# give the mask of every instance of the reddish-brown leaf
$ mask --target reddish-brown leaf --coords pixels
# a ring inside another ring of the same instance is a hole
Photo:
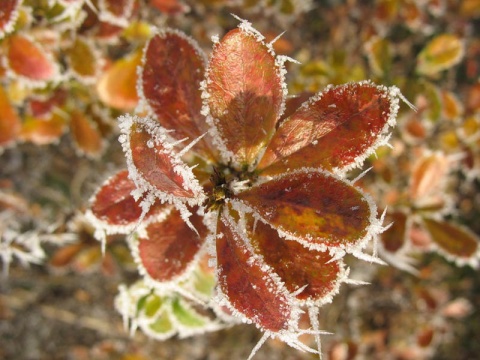
[[[138,104],[138,97],[136,89],[137,73],[137,67],[140,66],[142,55],[140,51],[138,51],[124,58],[117,60],[103,75],[97,83],[97,91],[100,98],[103,102],[109,106],[128,111],[132,110]]]
[[[255,162],[260,152],[270,138],[274,130],[282,108],[283,100],[282,78],[272,50],[255,36],[248,31],[240,29],[235,29],[226,34],[221,41],[214,49],[210,62],[210,67],[207,73],[205,91],[208,95],[205,100],[217,130],[226,148],[233,156],[233,160],[240,165],[251,164]]]
[[[259,164],[258,169],[265,169],[264,174],[276,174],[306,166],[319,167],[327,170],[338,169],[346,169],[360,164],[378,144],[388,125],[391,125],[396,114],[398,101],[396,92],[391,89],[379,86],[369,82],[362,82],[327,88],[324,92],[313,97],[292,115],[281,123]]]
[[[44,99],[39,99],[35,98],[28,101],[28,108],[29,114],[35,117],[45,117],[50,116],[53,111],[57,108],[62,106],[65,102],[68,94],[67,91],[61,88],[58,88],[51,93],[50,93],[48,98]]]
[[[0,85],[0,153],[2,148],[11,144],[15,141],[20,131],[21,125],[21,121],[15,109],[10,102],[5,92]]]
[[[231,219],[222,216],[218,223],[216,246],[218,273],[218,280],[221,290],[226,296],[232,306],[262,329],[277,332],[288,328],[288,323],[292,316],[292,308],[284,290],[272,273],[265,269],[261,262],[253,259],[253,254],[249,248],[245,246],[239,233],[233,228]]]
[[[386,224],[391,224],[391,226],[381,234],[381,240],[384,248],[388,251],[393,253],[399,250],[405,244],[407,227],[407,215],[402,212],[395,212],[387,214],[386,220]]]
[[[198,252],[204,241],[207,234],[207,228],[203,225],[201,217],[194,214],[189,219],[191,223],[196,229],[198,234],[193,231],[182,218],[180,212],[176,210],[172,210],[165,220],[150,223],[146,229],[146,237],[141,237],[138,244],[139,256],[142,265],[150,277],[157,281],[164,282],[171,281],[185,273],[195,259]]]
[[[200,87],[200,82],[204,79],[205,61],[200,49],[193,40],[178,32],[171,30],[166,30],[153,37],[145,48],[144,55],[144,63],[141,75],[141,86],[144,97],[161,125],[170,130],[176,130],[170,135],[178,141],[187,137],[192,141],[208,131],[204,116],[200,114],[202,105]],[[209,150],[202,140],[195,148],[203,153]]]
[[[298,242],[281,238],[276,230],[260,221],[254,222],[253,218],[249,218],[247,225],[248,236],[256,253],[263,257],[264,261],[273,268],[274,272],[279,275],[289,292],[292,293],[305,286],[307,287],[303,291],[296,295],[296,298],[301,301],[314,301],[321,302],[330,300],[330,297],[338,288],[339,283],[338,278],[343,272],[343,264],[339,261],[331,261],[332,257],[328,253],[306,248]]]
[[[52,80],[57,74],[58,70],[56,65],[52,60],[39,45],[35,44],[33,40],[21,34],[11,35],[6,41],[7,45],[7,54],[6,52],[8,66],[15,74],[32,81],[42,82]]]
[[[91,157],[95,157],[99,155],[103,149],[103,140],[99,131],[95,123],[94,123],[82,112],[78,110],[73,110],[71,113],[70,128],[72,136],[80,152]]]
[[[433,241],[444,251],[451,255],[462,258],[469,258],[473,256],[477,253],[480,239],[476,235],[462,227],[446,221],[438,221],[433,219],[425,218],[424,217],[423,222]]]
[[[154,141],[152,134],[140,123],[133,123],[129,135],[129,142],[133,164],[143,179],[156,189],[163,193],[178,197],[193,198],[198,195],[194,190],[187,186],[186,179],[177,169],[179,165],[174,158],[171,150],[167,150],[162,143]]]
[[[1,4],[0,15],[0,38],[2,38],[6,32],[8,32],[12,30],[13,23],[16,18],[17,12],[21,2],[20,0],[2,0]]]
[[[109,225],[126,226],[137,223],[142,213],[142,210],[138,202],[136,202],[131,193],[136,187],[132,180],[128,179],[128,170],[122,170],[107,180],[98,191],[92,200],[91,206],[91,210],[94,216],[101,221]]]
[[[376,212],[375,207],[359,190],[342,180],[320,170],[304,169],[303,170],[284,174],[250,189],[236,196],[261,216],[265,221],[288,236],[298,240],[310,246],[318,245],[320,250],[325,250],[329,246],[345,248],[355,245],[366,237],[369,231],[372,213]]]

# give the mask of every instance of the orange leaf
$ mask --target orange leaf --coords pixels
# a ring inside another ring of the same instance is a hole
[[[73,110],[71,113],[70,127],[73,138],[79,150],[86,155],[91,157],[95,157],[99,155],[103,149],[103,140],[96,126],[85,114],[78,110]]]
[[[11,35],[6,41],[7,47],[7,67],[17,75],[30,81],[34,84],[37,83],[42,84],[46,81],[52,80],[57,75],[58,71],[57,67],[52,58],[38,45],[34,41],[28,37],[20,34]]]
[[[3,88],[0,85],[0,150],[0,154],[4,147],[6,147],[10,145],[16,140],[21,128],[21,121],[19,117],[15,108],[11,104]]]
[[[109,106],[123,110],[128,111],[132,110],[138,104],[138,97],[136,89],[137,75],[137,68],[141,63],[142,55],[141,51],[137,51],[132,54],[115,62],[101,77],[97,84],[97,91],[100,98],[103,102]]]

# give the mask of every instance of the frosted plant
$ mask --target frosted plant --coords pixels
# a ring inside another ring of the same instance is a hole
[[[38,233],[34,231],[22,232],[21,225],[16,218],[18,214],[8,211],[0,212],[0,259],[2,260],[3,268],[3,275],[7,277],[11,263],[16,259],[23,265],[27,266],[30,264],[37,264],[42,262],[45,258],[45,254],[41,246],[41,239]]]
[[[354,283],[343,260],[346,253],[371,261],[380,261],[364,252],[371,240],[384,230],[373,200],[344,175],[348,170],[360,167],[367,156],[373,154],[376,148],[387,143],[402,97],[397,88],[380,86],[368,81],[328,87],[308,100],[289,115],[284,115],[287,99],[284,64],[290,58],[276,55],[271,44],[246,21],[241,20],[240,25],[220,39],[215,38],[213,51],[208,62],[196,42],[179,31],[167,29],[158,32],[145,47],[137,85],[141,100],[137,116],[120,116],[121,141],[129,171],[123,170],[109,179],[92,199],[89,216],[97,227],[97,235],[103,238],[107,233],[136,231],[130,238],[132,249],[146,284],[156,289],[177,291],[180,283],[189,277],[201,257],[206,253],[215,272],[217,284],[213,301],[229,309],[233,315],[244,322],[255,324],[265,334],[250,356],[270,337],[278,338],[298,350],[317,352],[299,341],[300,334],[313,333],[320,348],[320,334],[317,316],[320,306],[330,302],[342,283]],[[300,329],[299,319],[304,310],[309,312],[312,329]]]

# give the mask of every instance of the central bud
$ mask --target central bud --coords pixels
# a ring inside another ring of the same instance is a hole
[[[210,178],[210,181],[213,187],[207,203],[207,208],[210,210],[216,210],[222,207],[225,202],[225,200],[231,197],[235,194],[251,187],[253,181],[256,177],[255,173],[248,172],[245,168],[245,171],[241,171],[235,170],[228,166],[220,166],[218,167],[213,167],[213,172]]]

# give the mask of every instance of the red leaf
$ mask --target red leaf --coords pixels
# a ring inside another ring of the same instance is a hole
[[[223,215],[218,223],[216,246],[218,273],[218,280],[221,290],[226,296],[233,307],[262,329],[277,332],[288,328],[293,309],[283,287],[270,271],[266,270],[262,263],[257,259],[255,259],[251,249],[247,247],[231,220]]]
[[[5,92],[0,85],[0,149],[0,154],[3,148],[10,145],[16,140],[21,128],[21,121],[19,117],[15,108],[11,104]]]
[[[138,187],[145,191],[152,191],[156,196],[166,200],[175,197],[198,199],[204,192],[196,180],[190,168],[187,167],[171,149],[166,147],[167,139],[166,141],[167,134],[164,129],[158,128],[154,122],[150,119],[146,119],[123,117],[122,124],[122,129],[128,140],[124,142],[124,149],[126,153],[130,172]]]
[[[214,125],[227,151],[231,153],[233,160],[238,165],[248,165],[253,164],[271,136],[282,110],[284,96],[282,87],[283,83],[280,66],[276,63],[276,59],[272,50],[251,31],[240,29],[235,29],[226,34],[219,44],[214,48],[206,78],[205,87],[206,98],[205,102],[213,119]]]
[[[21,1],[19,0],[2,0],[1,4],[0,15],[0,39],[5,35],[5,33],[9,32],[13,29],[13,25],[18,15],[18,9],[20,5]]]
[[[101,221],[109,225],[126,226],[136,224],[142,214],[142,210],[138,202],[137,203],[130,193],[137,188],[134,183],[129,179],[127,170],[122,170],[107,180],[97,192],[91,201],[91,210],[94,216]]]
[[[388,229],[381,234],[381,240],[384,248],[388,251],[393,253],[398,251],[405,244],[407,227],[407,215],[402,212],[395,212],[387,214],[386,219],[386,224],[392,224]]]
[[[321,93],[313,97],[280,125],[257,168],[264,169],[264,174],[276,174],[306,166],[319,167],[328,170],[338,169],[345,170],[360,165],[367,156],[377,147],[388,127],[393,124],[397,112],[399,91],[395,88],[387,88],[368,82],[362,82],[333,87],[329,87]]]
[[[29,38],[23,35],[16,34],[11,36],[7,40],[7,59],[8,67],[16,74],[29,80],[36,82],[40,82],[52,80],[57,75],[58,69],[52,58],[48,56],[42,48],[36,44]]]
[[[371,227],[371,217],[376,214],[375,206],[362,192],[343,180],[323,171],[312,169],[303,170],[284,174],[241,193],[236,196],[257,213],[269,224],[282,232],[285,236],[298,240],[310,248],[317,244],[318,250],[324,251],[329,247],[347,248],[362,244],[362,240],[368,238]]]
[[[192,224],[198,232],[198,234],[193,231],[182,218],[180,212],[176,210],[172,210],[165,220],[150,223],[146,228],[146,237],[141,237],[138,244],[139,258],[143,267],[151,278],[157,281],[164,282],[171,281],[185,273],[190,267],[202,245],[207,234],[207,228],[203,225],[201,217],[194,214],[189,219]]]
[[[67,91],[61,88],[57,88],[47,99],[32,99],[28,102],[29,108],[29,112],[32,116],[37,117],[42,117],[49,116],[57,108],[62,106],[65,102],[67,98]]]
[[[327,263],[333,259],[327,252],[322,252],[307,248],[295,241],[280,238],[276,230],[260,221],[254,221],[250,216],[247,225],[248,236],[256,253],[260,255],[268,265],[272,267],[275,273],[278,274],[289,292],[292,293],[305,286],[307,287],[303,291],[296,295],[296,298],[301,301],[314,301],[318,303],[323,303],[331,300],[331,295],[337,291],[339,286],[339,277],[344,274],[343,263],[339,261],[334,261]]]
[[[456,257],[463,258],[463,259],[472,257],[477,254],[480,240],[474,233],[458,225],[444,221],[438,221],[433,219],[425,218],[424,217],[423,222],[433,241],[444,251],[448,254]]]
[[[141,75],[141,88],[144,96],[160,124],[167,129],[175,131],[170,135],[178,141],[187,137],[192,141],[208,131],[205,119],[200,113],[202,105],[200,87],[200,82],[204,79],[205,63],[203,53],[193,40],[178,32],[171,30],[166,30],[152,38],[144,50],[144,63]],[[203,153],[208,152],[208,146],[202,141],[195,147]]]

